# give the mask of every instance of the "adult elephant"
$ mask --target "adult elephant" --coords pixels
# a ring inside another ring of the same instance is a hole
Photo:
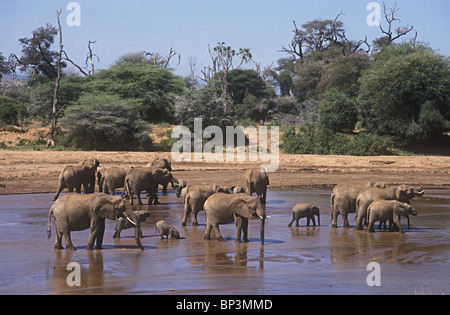
[[[162,169],[166,169],[172,172],[171,161],[165,158],[155,158],[153,161],[148,163],[147,166],[148,167],[158,168]],[[163,183],[160,184],[164,187],[163,188],[162,190],[163,194],[167,194],[167,187],[170,182],[171,181]],[[173,182],[172,183],[172,187],[174,187]]]
[[[129,201],[120,197],[110,196],[103,193],[86,195],[76,194],[68,194],[63,196],[54,202],[49,212],[47,233],[49,239],[51,236],[51,215],[55,218],[56,236],[55,249],[63,249],[62,242],[62,236],[64,236],[66,244],[66,249],[72,250],[76,250],[71,239],[70,231],[80,231],[90,228],[90,234],[87,247],[88,250],[92,250],[95,242],[97,249],[101,249],[105,230],[105,219],[115,220],[121,217],[127,218],[135,227],[135,240],[139,248],[143,250],[143,247],[140,241],[140,226],[136,216],[131,209]]]
[[[198,225],[197,216],[198,212],[202,211],[204,204],[208,198],[208,197],[217,192],[229,193],[228,188],[215,185],[194,185],[188,188],[184,201],[184,212],[182,220],[182,225],[185,226],[187,221],[188,216],[192,213],[193,217],[193,225]]]
[[[374,223],[378,221],[382,222],[389,221],[391,230],[396,226],[401,234],[403,231],[400,221],[401,216],[408,218],[408,230],[409,228],[409,216],[411,213],[414,217],[418,214],[417,210],[412,207],[407,203],[400,202],[396,200],[377,200],[370,204],[367,210],[368,228],[368,232],[374,232]]]
[[[85,193],[93,193],[90,188],[90,185],[92,174],[94,174],[94,182],[95,180],[95,171],[94,166],[86,165],[69,165],[64,168],[59,177],[58,182],[58,188],[53,200],[57,200],[60,194],[64,188],[68,188],[69,192],[73,192],[75,188],[76,193],[81,193],[81,187],[82,185]]]
[[[178,187],[176,189],[176,197],[178,198],[182,198],[181,195],[182,190],[187,187],[187,182],[185,180],[181,179],[178,182]]]
[[[125,178],[127,173],[129,169],[117,167],[111,167],[109,168],[100,170],[102,174],[101,185],[101,191],[108,194],[110,190],[113,196],[116,188],[124,188]],[[121,194],[124,195],[125,191]]]
[[[359,230],[363,230],[363,220],[365,220],[367,215],[367,209],[371,203],[377,200],[396,200],[405,203],[409,204],[411,199],[418,197],[423,196],[424,192],[423,188],[417,187],[413,187],[405,185],[401,185],[397,187],[385,188],[370,187],[363,190],[358,194],[356,203],[357,211],[357,220],[355,225],[355,229]],[[409,225],[409,217],[408,219],[408,227]],[[367,225],[367,219],[366,222]]]
[[[236,242],[241,242],[241,235],[243,235],[243,241],[248,243],[248,219],[255,218],[261,219],[260,228],[260,234],[261,244],[264,244],[264,227],[266,215],[265,214],[265,206],[261,204],[258,199],[244,194],[235,194],[215,193],[207,199],[204,206],[206,215],[206,230],[204,236],[205,239],[209,240],[210,238],[211,229],[214,229],[216,235],[220,241],[224,241],[219,229],[219,224],[228,224],[234,222],[236,223]]]
[[[248,195],[250,196],[254,193],[256,193],[261,203],[266,203],[266,199],[267,187],[269,184],[269,178],[266,170],[262,171],[253,169],[247,171],[244,175],[244,186],[246,187]]]
[[[364,183],[342,183],[335,186],[332,191],[330,200],[331,206],[332,223],[332,227],[338,227],[337,224],[338,215],[340,214],[343,219],[343,228],[349,228],[351,227],[348,220],[348,213],[356,213],[356,200],[359,192],[367,188],[372,187],[378,187],[383,188],[387,186],[382,183],[366,182]]]
[[[127,172],[124,183],[124,190],[126,190],[130,198],[131,204],[133,204],[133,197],[136,193],[139,205],[142,205],[142,201],[140,195],[142,191],[146,191],[149,195],[149,199],[148,204],[152,204],[153,199],[157,205],[158,204],[157,193],[157,185],[166,182],[174,181],[174,182],[178,183],[178,179],[174,178],[170,171],[166,169],[155,168],[151,167],[138,167],[132,168]]]
[[[88,166],[90,175],[89,173],[88,192],[86,193],[94,193],[95,189],[95,181],[97,168],[99,167],[100,163],[96,158],[88,158],[76,164],[78,165],[87,166]]]

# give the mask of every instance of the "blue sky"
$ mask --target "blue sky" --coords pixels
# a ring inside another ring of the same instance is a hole
[[[180,66],[175,67],[177,63],[172,63],[177,74],[189,75],[189,57],[195,58],[197,72],[199,76],[201,67],[210,64],[207,46],[222,41],[236,49],[243,47],[252,49],[253,59],[264,67],[287,55],[279,52],[281,46],[289,43],[292,37],[292,20],[296,20],[298,26],[317,18],[332,19],[342,10],[345,15],[340,19],[344,22],[349,39],[362,39],[366,35],[370,41],[382,35],[377,27],[368,26],[366,19],[370,11],[366,10],[369,0],[230,0],[88,0],[78,0],[81,10],[81,26],[70,26],[65,22],[70,11],[65,9],[70,0],[0,0],[0,52],[7,57],[11,52],[21,56],[21,47],[17,40],[22,37],[30,37],[33,30],[44,25],[48,22],[56,26],[56,10],[62,8],[61,18],[62,22],[64,47],[70,58],[79,64],[84,64],[88,40],[98,40],[93,47],[94,51],[100,58],[100,62],[96,62],[96,68],[107,68],[120,56],[128,52],[149,51],[167,54],[171,46],[182,55]],[[419,33],[418,40],[428,42],[432,48],[444,55],[450,56],[450,15],[449,0],[397,0],[398,16],[402,21],[401,25],[412,24]],[[387,0],[386,4],[391,7],[396,2]]]

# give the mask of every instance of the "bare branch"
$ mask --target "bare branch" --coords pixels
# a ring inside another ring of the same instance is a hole
[[[62,54],[63,54],[62,58],[67,61],[68,61],[80,71],[83,75],[88,76],[90,75],[84,71],[80,66],[75,63],[70,59],[68,58],[67,54],[63,49]]]
[[[100,61],[99,57],[95,54],[92,53],[91,44],[95,44],[97,40],[93,41],[88,41],[88,53],[85,62],[86,68],[88,65],[88,60],[91,67],[91,69],[90,74],[94,75],[94,67],[93,58],[94,56],[97,57],[97,60]]]
[[[387,36],[389,44],[402,36],[404,36],[413,30],[413,26],[408,24],[406,27],[398,27],[395,31],[396,35],[394,35],[393,30],[393,23],[402,21],[397,17],[397,13],[399,10],[396,3],[395,3],[393,8],[387,8],[385,2],[383,2],[383,7],[384,17],[388,25],[387,31],[384,29],[380,22],[380,28],[381,32]]]

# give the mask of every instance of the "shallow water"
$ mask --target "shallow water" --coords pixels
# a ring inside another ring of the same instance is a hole
[[[0,223],[0,294],[223,294],[450,294],[450,200],[421,198],[412,200],[412,204],[419,212],[418,217],[411,217],[411,230],[406,232],[406,220],[402,219],[405,234],[380,231],[373,233],[342,228],[342,219],[338,219],[339,229],[331,228],[329,199],[331,191],[325,190],[305,191],[269,191],[266,212],[271,218],[266,220],[265,246],[261,246],[259,240],[259,220],[251,220],[249,226],[249,243],[235,243],[235,224],[221,226],[221,232],[227,242],[203,241],[204,225],[204,212],[198,214],[200,226],[193,226],[190,219],[186,227],[181,226],[183,206],[171,190],[167,196],[160,196],[161,206],[141,206],[152,214],[142,225],[144,252],[136,248],[133,229],[123,231],[119,240],[113,239],[114,221],[107,221],[103,250],[86,251],[89,230],[72,233],[72,240],[78,251],[54,250],[55,229],[52,223],[52,239],[47,239],[47,220],[53,194],[9,195],[0,196],[0,211],[2,219]],[[309,202],[317,204],[321,210],[321,227],[306,227],[306,218],[300,221],[300,227],[286,227],[291,218],[291,209],[297,202]],[[155,223],[162,219],[175,226],[186,239],[178,240],[161,240],[154,227]],[[366,270],[368,262],[379,262],[381,269],[381,286],[368,287],[366,278],[372,270]],[[72,269],[66,270],[69,262],[77,262],[81,268],[81,286],[69,287],[66,280]],[[450,191],[441,190],[438,195],[450,197]],[[350,215],[350,224],[354,223],[354,215]]]

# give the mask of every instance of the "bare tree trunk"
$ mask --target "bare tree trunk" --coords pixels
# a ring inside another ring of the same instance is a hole
[[[59,31],[59,52],[57,62],[57,75],[54,92],[53,103],[52,113],[51,126],[49,137],[47,141],[47,146],[55,147],[55,143],[54,139],[56,130],[57,120],[57,114],[58,92],[60,84],[61,74],[61,62],[63,50],[62,37],[62,30],[60,22],[60,16],[62,9],[57,12],[57,20]]]

